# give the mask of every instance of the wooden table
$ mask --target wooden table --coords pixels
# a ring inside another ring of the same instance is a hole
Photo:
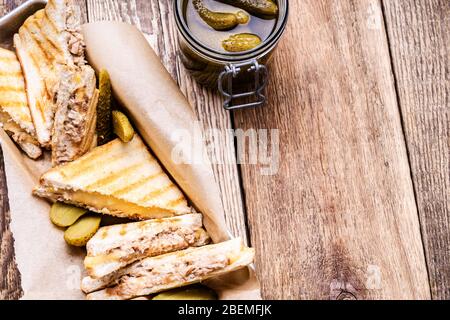
[[[177,57],[177,36],[172,11],[172,0],[114,0],[78,0],[86,21],[105,20],[121,20],[135,25],[145,33],[164,64],[194,107],[205,128],[278,129],[280,145],[279,169],[275,175],[261,175],[262,165],[237,165],[234,141],[225,137],[209,141],[212,147],[211,156],[217,164],[213,166],[220,186],[228,224],[235,235],[240,235],[257,249],[256,266],[264,297],[271,299],[450,299],[450,150],[449,115],[450,1],[443,0],[291,0],[291,16],[285,35],[270,66],[272,76],[268,88],[269,103],[265,108],[228,113],[222,110],[220,96],[198,86],[188,75]],[[0,184],[2,190],[0,228],[1,241],[0,298],[16,298],[20,296],[20,280],[14,262],[5,177],[3,173]],[[17,0],[0,0],[0,14],[4,14],[22,2]]]

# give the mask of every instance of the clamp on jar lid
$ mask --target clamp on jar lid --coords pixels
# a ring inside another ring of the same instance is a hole
[[[268,78],[268,71],[265,65],[259,64],[257,60],[251,60],[253,61],[226,65],[224,71],[220,73],[218,80],[218,89],[219,91],[225,99],[223,105],[226,110],[231,110],[245,108],[257,107],[261,106],[266,102],[266,98],[263,94],[263,90],[267,86]],[[233,93],[233,79],[237,77],[245,66],[248,73],[254,74],[254,86],[252,90],[246,92],[238,93]],[[243,98],[249,97],[254,96],[257,101],[241,104],[233,105],[233,100]],[[223,88],[225,83],[227,90]]]

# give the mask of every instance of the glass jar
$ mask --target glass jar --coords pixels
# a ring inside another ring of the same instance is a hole
[[[241,108],[262,106],[267,99],[263,92],[268,80],[269,72],[266,65],[275,49],[285,29],[288,18],[288,0],[277,0],[279,15],[273,31],[257,48],[248,51],[224,53],[217,51],[205,45],[191,33],[186,22],[184,10],[188,0],[174,0],[174,11],[179,37],[180,57],[185,67],[199,83],[210,88],[217,88],[224,98],[223,107],[228,110]],[[245,103],[232,104],[237,100],[247,99]],[[242,92],[236,93],[236,90],[247,88]]]

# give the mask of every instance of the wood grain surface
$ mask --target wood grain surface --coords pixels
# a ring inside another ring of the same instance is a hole
[[[428,299],[430,294],[419,223],[396,95],[380,2],[375,0],[345,1],[310,0],[306,1],[291,1],[290,23],[271,66],[271,79],[268,92],[269,104],[264,109],[235,112],[236,126],[245,130],[253,128],[273,128],[279,130],[280,168],[275,176],[262,176],[258,166],[242,166],[244,189],[255,191],[245,193],[252,243],[257,249],[257,269],[265,298],[339,299],[344,298],[369,299]]]
[[[330,299],[431,298],[449,298],[449,222],[448,49],[448,2],[444,0],[385,0],[382,7],[380,0],[313,0],[291,1],[290,21],[285,35],[270,66],[272,75],[268,89],[269,103],[264,109],[240,111],[230,114],[222,110],[220,96],[198,86],[185,71],[177,56],[177,36],[171,10],[172,0],[149,1],[139,0],[75,0],[82,8],[84,21],[119,20],[134,24],[142,30],[168,70],[192,105],[204,129],[278,129],[280,162],[276,175],[262,175],[261,170],[266,164],[236,166],[235,141],[227,135],[206,135],[216,177],[220,186],[228,223],[234,234],[246,237],[257,250],[257,270],[264,298],[309,299]],[[0,153],[0,249],[0,298],[16,299],[21,295],[20,276],[13,259],[13,239],[10,232],[7,195],[2,158]],[[0,16],[25,1],[16,0],[0,0]],[[429,267],[429,284],[426,263]]]
[[[450,219],[450,71],[449,67],[450,55],[450,0],[385,0],[384,5],[389,39],[403,120],[415,190],[430,278],[430,282],[433,298],[440,299],[450,299]]]
[[[22,294],[21,281],[21,275],[17,267],[14,256],[14,240],[10,228],[10,222],[11,220],[9,208],[8,194],[8,190],[6,182],[2,149],[0,148],[0,299],[16,299],[20,298]]]

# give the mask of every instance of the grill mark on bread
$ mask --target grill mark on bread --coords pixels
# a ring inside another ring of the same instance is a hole
[[[47,98],[49,97],[49,93],[46,86],[45,81],[41,80],[45,92],[40,92],[41,96],[38,96],[36,100],[36,105],[38,108],[42,121],[45,122],[46,120],[45,114],[42,103],[43,105],[44,94]],[[39,65],[38,60],[35,55],[30,49],[27,53],[28,54],[31,61],[31,62],[37,70],[41,70],[40,66]],[[23,35],[20,35],[20,30],[19,32],[19,37],[21,38],[21,42],[25,43],[27,42],[23,39]],[[25,81],[26,83],[26,79],[25,77]]]
[[[42,100],[41,99],[37,99],[35,103],[35,104],[37,107],[39,111],[40,116],[42,121],[45,122],[46,120],[43,104]]]
[[[139,180],[123,188],[119,189],[112,193],[115,196],[121,196],[121,195],[129,193],[131,191],[136,189],[141,186],[162,175],[162,170],[161,170],[156,173],[146,177],[142,178]]]
[[[143,197],[136,202],[143,203],[144,203],[152,199],[152,198],[161,196],[166,193],[172,189],[177,189],[177,188],[174,184],[170,182],[170,183],[162,188],[152,191],[148,193]]]
[[[20,77],[22,76],[22,72],[20,71],[0,71],[0,76],[3,77]]]
[[[61,53],[61,51],[59,47],[55,46],[55,45],[43,30],[42,25],[42,20],[40,19],[34,19],[29,22],[30,26],[28,27],[33,27],[38,31],[40,31],[41,35],[41,39],[36,36],[34,37],[36,41],[46,46],[50,46],[57,51],[57,54]],[[46,54],[48,53],[49,61],[52,62],[56,60],[56,56],[52,53],[50,51],[52,50],[43,50],[41,45],[40,49],[44,51],[45,55]],[[29,28],[30,32],[33,34],[35,33]],[[40,33],[36,32],[36,35]]]
[[[75,178],[81,176],[88,175],[95,168],[104,164],[110,167],[115,161],[120,160],[123,156],[122,150],[123,146],[119,144],[120,145],[116,145],[120,142],[114,140],[98,148],[95,148],[90,152],[77,159],[77,171],[70,171],[65,168],[61,168],[61,172],[62,172],[65,178]],[[95,159],[101,157],[102,162],[95,162]],[[155,159],[147,158],[152,160],[152,163],[156,163]],[[109,154],[105,158],[104,154]]]
[[[0,61],[3,62],[10,63],[12,62],[16,62],[16,58],[13,56],[9,56],[10,55],[6,56],[0,56]]]
[[[48,15],[46,10],[44,10],[43,16],[43,20],[44,19],[49,22],[50,25],[53,30],[57,33],[59,32],[58,29],[54,23],[50,18]]]
[[[53,0],[48,0],[47,3],[47,8],[50,9],[50,8],[52,9],[56,9],[55,5]]]
[[[109,162],[110,164],[116,161],[121,159],[123,155],[119,154],[113,154],[103,160],[103,162],[92,163],[91,159],[96,157],[99,155],[99,151],[94,154],[95,150],[94,148],[94,152],[88,154],[87,157],[82,159],[77,168],[77,171],[69,171],[62,168],[61,173],[67,178],[74,178],[90,174],[90,172],[94,171],[97,167],[102,165],[102,163]]]
[[[47,34],[43,28],[43,23],[45,19],[51,27],[51,28],[55,30],[55,32],[58,32],[55,25],[54,24],[48,16],[45,10],[42,17],[42,19],[38,20],[36,20],[36,23],[40,30],[42,30],[43,37],[46,41],[48,43],[52,46],[53,49],[57,51],[57,53],[62,55],[64,54],[63,50],[59,47],[57,43],[55,43],[51,37],[52,36],[47,35]]]
[[[172,200],[168,202],[168,207],[171,208],[177,207],[177,206],[186,202],[185,198],[182,196],[179,197],[179,198]]]
[[[27,105],[28,104],[24,101],[4,101],[0,103],[0,105],[3,107],[9,108],[22,107],[26,107]]]
[[[26,23],[22,26],[24,32],[28,33],[29,37],[36,46],[34,47],[35,51],[40,51],[38,52],[40,56],[41,57],[45,59],[46,64],[50,65],[51,61],[52,61],[51,57],[48,56],[47,52],[42,46],[40,42],[29,28],[28,24]],[[36,64],[36,66],[38,66],[39,71],[40,69],[39,64]],[[32,23],[30,22],[32,21],[28,22],[28,23]]]
[[[88,190],[106,186],[116,181],[124,175],[125,175],[137,169],[146,164],[143,162],[141,162],[128,167],[123,168],[103,178],[97,180],[90,184],[85,187]],[[115,195],[114,193],[111,194]]]
[[[29,36],[25,38],[30,38],[32,42],[36,43],[37,47],[33,46],[29,44],[27,45],[29,49],[27,54],[28,54],[35,68],[42,74],[42,69],[39,63],[39,59],[36,56],[36,52],[42,58],[42,49],[36,41],[32,35],[32,33],[26,26],[27,22],[25,22],[19,32],[19,36],[24,44],[29,42],[25,40],[24,34]],[[46,83],[41,79],[42,84],[44,88],[44,92],[40,92],[41,96],[38,96],[36,100],[36,105],[38,109],[42,120],[45,124],[47,121],[43,104],[44,94],[49,100],[51,95]],[[44,52],[44,58],[48,61],[47,57]]]
[[[12,86],[8,85],[2,86],[0,84],[0,92],[4,92],[2,93],[9,92],[20,93],[24,91],[24,86]]]

